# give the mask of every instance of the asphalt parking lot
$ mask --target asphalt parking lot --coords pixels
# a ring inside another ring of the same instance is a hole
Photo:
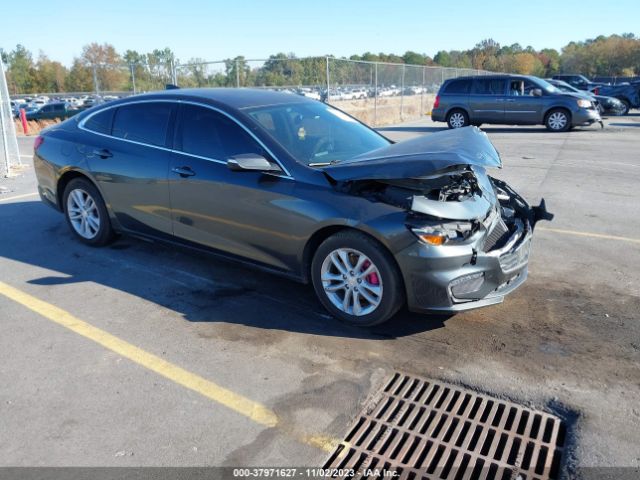
[[[74,240],[61,215],[38,202],[34,172],[28,167],[16,178],[0,182],[0,277],[0,466],[320,466],[369,395],[396,370],[460,385],[559,414],[568,422],[568,465],[640,467],[640,154],[640,113],[628,116],[608,119],[603,130],[595,126],[564,133],[547,133],[543,127],[488,127],[484,129],[503,156],[504,169],[494,172],[534,204],[543,196],[556,219],[535,230],[529,280],[500,305],[447,317],[428,317],[403,312],[388,324],[368,329],[347,328],[326,315],[310,288],[229,262],[124,237],[106,249],[91,249]],[[443,128],[426,120],[380,130],[395,141]],[[28,165],[33,138],[19,138],[23,159]]]

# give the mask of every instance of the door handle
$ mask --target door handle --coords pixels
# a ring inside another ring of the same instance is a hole
[[[100,158],[104,159],[108,158],[113,157],[113,154],[107,149],[101,149],[99,150],[97,149],[93,151],[93,154],[100,157]]]
[[[171,171],[178,174],[182,177],[184,178],[195,175],[195,173],[190,167],[186,166],[181,166],[183,167],[175,167],[171,169]]]
[[[510,102],[514,102],[517,100],[515,99],[508,99],[505,101]]]

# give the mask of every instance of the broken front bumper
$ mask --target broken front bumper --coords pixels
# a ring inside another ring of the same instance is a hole
[[[404,277],[408,306],[411,311],[422,312],[456,312],[501,303],[506,295],[518,288],[527,278],[533,228],[537,220],[544,219],[550,220],[553,216],[547,212],[543,200],[539,206],[532,208],[506,184],[496,181],[513,198],[517,198],[522,207],[515,230],[510,233],[508,239],[498,248],[482,251],[483,239],[463,245],[427,245],[421,242],[416,242],[396,255]]]
[[[421,312],[456,312],[501,303],[506,295],[514,290],[526,280],[528,271],[528,263],[531,246],[532,230],[527,223],[522,231],[515,232],[504,247],[488,252],[478,252],[469,246],[467,251],[462,247],[434,247],[418,244],[408,248],[398,257],[404,274],[409,310]]]

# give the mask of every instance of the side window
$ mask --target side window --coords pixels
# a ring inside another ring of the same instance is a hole
[[[514,96],[533,96],[533,90],[540,87],[529,80],[525,79],[512,79],[510,82],[509,95]]]
[[[502,79],[484,79],[476,78],[474,82],[473,89],[473,94],[490,95],[503,95],[504,91],[505,81]]]
[[[445,93],[448,94],[469,94],[471,85],[471,80],[466,79],[464,80],[454,80],[449,83],[446,88]]]
[[[181,119],[178,128],[175,148],[184,152],[208,158],[224,161],[235,155],[247,153],[256,153],[264,156],[265,152],[246,131],[231,119],[211,109],[194,105],[182,105]]]
[[[172,109],[172,103],[165,102],[149,103],[145,102],[136,104],[124,105],[117,108],[114,116],[112,134],[115,137],[157,146],[165,146],[168,127]]]
[[[528,80],[524,80],[524,95],[529,96],[533,96],[533,90],[537,88],[540,89],[540,87]]]
[[[109,135],[111,134],[113,116],[114,116],[115,109],[110,108],[98,112],[89,117],[89,118],[84,124],[84,128],[94,132]]]
[[[47,105],[42,107],[41,112],[45,113],[50,112],[52,111],[52,107],[51,105]]]

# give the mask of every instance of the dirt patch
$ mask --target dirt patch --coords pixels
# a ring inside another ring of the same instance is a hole
[[[43,129],[56,124],[61,123],[61,119],[54,119],[50,120],[33,120],[27,121],[27,131],[25,134],[22,124],[20,120],[14,120],[15,128],[17,136],[33,135],[37,135]]]
[[[415,120],[430,114],[435,98],[435,94],[426,94],[401,97],[378,98],[377,101],[372,98],[357,100],[332,100],[330,103],[340,109],[352,115],[367,124],[378,126],[388,125],[400,123],[404,121]]]

